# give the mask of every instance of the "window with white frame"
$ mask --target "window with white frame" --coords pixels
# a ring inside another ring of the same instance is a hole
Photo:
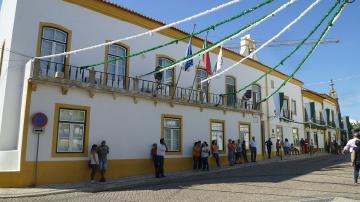
[[[181,119],[179,118],[165,117],[163,121],[164,125],[163,124],[164,135],[164,139],[166,144],[168,148],[168,152],[177,152],[181,151]]]
[[[291,109],[292,115],[296,115],[297,114],[296,101],[295,100],[291,100]]]
[[[219,151],[223,151],[224,149],[224,145],[225,141],[224,140],[224,122],[215,121],[211,121],[210,123],[211,133],[211,142],[215,140],[217,141],[217,144],[219,148]]]
[[[170,69],[166,69],[168,70],[163,71],[162,83],[170,85],[173,83],[174,77],[174,72],[172,68]],[[165,67],[173,63],[173,61],[167,58],[161,57],[158,58],[158,63],[160,67]]]
[[[84,146],[86,119],[86,110],[81,110],[69,109],[59,108],[58,129],[57,153],[80,153],[84,152]]]
[[[239,133],[241,142],[245,141],[246,149],[249,149],[250,147],[249,142],[250,144],[250,124],[240,124],[239,127]]]
[[[200,91],[199,94],[200,94],[199,96],[202,102],[206,102],[207,101],[208,87],[208,82],[201,83],[201,81],[207,78],[208,76],[208,74],[206,70],[202,69],[197,69],[196,74],[196,86],[198,91]]]
[[[66,52],[68,40],[68,33],[65,32],[61,30],[51,27],[43,27],[42,29],[41,42],[41,47],[40,52],[41,56],[43,56],[61,53]],[[64,72],[65,62],[66,59],[65,56],[57,56],[59,57],[54,57],[45,59],[40,61],[40,64],[42,75],[51,76],[56,72]]]
[[[236,89],[235,78],[227,76],[226,79],[226,87],[227,101],[227,105],[230,106],[234,106],[236,103]]]
[[[252,85],[252,101],[253,109],[256,110],[260,110],[261,93],[261,86],[257,84],[253,84],[255,85]]]
[[[300,146],[300,142],[299,137],[298,128],[293,128],[292,130],[293,136],[293,140],[294,142],[293,141],[294,146]]]
[[[126,73],[127,59],[125,56],[127,56],[127,49],[124,47],[120,45],[116,44],[113,44],[109,46],[109,52],[108,50],[107,60],[109,61],[108,65],[107,74],[107,79],[108,77],[107,84],[108,86],[124,88],[125,86],[125,80],[127,72]]]

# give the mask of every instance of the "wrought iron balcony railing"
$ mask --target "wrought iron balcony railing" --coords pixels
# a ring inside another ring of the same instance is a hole
[[[55,81],[59,79],[61,80],[79,84],[94,88],[133,93],[166,99],[176,100],[177,101],[187,103],[204,104],[216,107],[224,107],[236,109],[260,111],[260,104],[254,104],[249,100],[234,99],[226,95],[210,93],[211,92],[204,92],[201,90],[189,88],[176,87],[171,83],[163,83],[136,78],[93,70],[85,67],[85,68],[46,61],[36,61],[34,65],[33,76],[35,79],[44,80],[50,80]]]

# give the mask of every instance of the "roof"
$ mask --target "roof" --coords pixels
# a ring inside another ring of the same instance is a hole
[[[305,97],[315,101],[323,103],[322,102],[325,100],[335,105],[337,105],[337,100],[333,98],[326,94],[322,93],[318,93],[314,91],[307,89],[303,88],[302,91],[302,95]]]
[[[91,10],[111,17],[137,25],[150,30],[166,25],[164,23],[139,13],[133,10],[128,9],[107,0],[62,0]],[[160,31],[159,33],[164,35],[175,39],[183,37],[190,34],[184,31],[174,27],[173,27]],[[270,68],[270,67],[258,61],[249,58],[243,62],[245,64],[251,67],[266,73]],[[238,61],[244,58],[244,56],[229,49],[223,48],[223,56],[232,60]],[[193,39],[193,45],[202,48],[204,41],[204,39],[194,36]],[[270,74],[284,80],[289,76],[282,72],[276,70],[270,73]],[[293,78],[289,82],[296,85],[303,87],[303,83],[300,79]],[[211,51],[217,55],[219,51],[219,47]],[[208,44],[214,44],[209,41]]]

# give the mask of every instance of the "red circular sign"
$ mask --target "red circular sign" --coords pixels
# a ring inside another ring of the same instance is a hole
[[[32,123],[34,127],[39,128],[43,128],[47,125],[48,119],[46,115],[44,113],[38,112],[39,113],[35,113],[32,117]]]

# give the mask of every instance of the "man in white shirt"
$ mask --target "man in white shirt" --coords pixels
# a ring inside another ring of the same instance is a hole
[[[165,152],[167,151],[167,147],[165,143],[164,138],[162,138],[160,139],[160,143],[157,147],[157,158],[156,156],[157,162],[156,177],[158,178],[165,177],[164,172],[164,162]]]
[[[360,140],[359,138],[359,134],[360,130],[359,129],[355,129],[353,132],[353,138],[347,142],[346,146],[344,147],[343,152],[345,154],[349,152],[350,153],[352,153],[353,149],[357,146],[355,144],[356,140]]]
[[[250,142],[251,159],[252,162],[256,162],[256,154],[257,153],[256,149],[257,151],[256,146],[255,137],[253,136],[251,141]]]

